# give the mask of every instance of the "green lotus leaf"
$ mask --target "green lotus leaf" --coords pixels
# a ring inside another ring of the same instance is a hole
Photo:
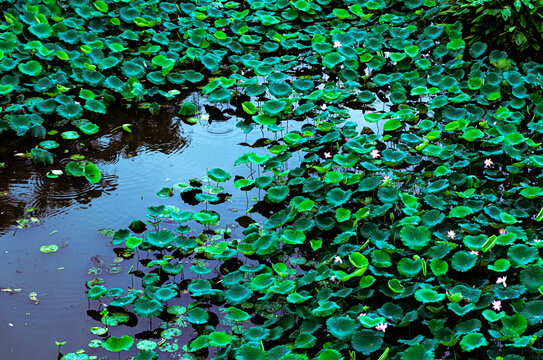
[[[343,341],[348,342],[350,341],[353,335],[357,329],[355,320],[348,317],[330,317],[326,322],[327,327],[329,332],[334,336]]]
[[[336,303],[332,301],[329,301],[321,300],[318,302],[319,306],[318,307],[312,310],[313,315],[319,317],[326,317],[331,315],[337,310],[341,309],[341,307]]]
[[[383,342],[382,335],[380,332],[372,330],[362,330],[353,334],[351,343],[354,350],[363,354],[364,355],[368,355],[380,349],[382,342]]]
[[[529,199],[533,199],[539,196],[543,195],[543,189],[542,189],[539,187],[527,187],[520,191],[520,194],[525,197]]]
[[[340,352],[334,349],[329,348],[319,353],[319,356],[315,359],[318,360],[339,360],[343,359],[343,358]]]
[[[158,289],[153,293],[153,297],[157,300],[161,302],[166,302],[172,299],[178,295],[178,291],[175,289],[171,287],[163,287]]]
[[[472,268],[475,264],[477,260],[477,255],[469,253],[466,251],[459,251],[453,255],[451,263],[452,267],[457,271],[464,272]]]
[[[149,350],[154,350],[158,345],[155,341],[149,340],[142,340],[138,342],[136,346],[138,350],[146,350],[151,351]]]
[[[412,58],[416,57],[419,53],[420,48],[416,45],[411,45],[404,48],[404,52],[410,57]]]
[[[228,308],[227,309],[227,313],[226,318],[233,321],[246,321],[250,319],[251,315],[244,311],[236,308],[234,307],[230,307]]]
[[[486,320],[487,320],[490,322],[494,322],[500,319],[506,315],[505,312],[496,313],[495,311],[488,309],[487,309],[482,312],[482,313]]]
[[[303,93],[306,93],[312,90],[315,86],[313,81],[304,79],[297,79],[292,82],[292,85],[296,91]]]
[[[306,238],[305,234],[301,231],[295,230],[286,229],[283,233],[280,238],[284,243],[294,245],[299,245],[303,244]]]
[[[257,84],[252,84],[247,87],[245,92],[247,96],[258,96],[262,94],[266,91],[267,87],[265,85]]]
[[[34,60],[31,60],[25,63],[19,63],[18,66],[19,71],[24,74],[31,76],[36,76],[40,74],[41,73],[43,69],[42,65],[38,62]]]
[[[487,48],[487,44],[483,43],[478,41],[478,42],[473,43],[470,47],[469,52],[472,57],[477,58],[481,56],[486,50]]]
[[[433,351],[430,351],[425,348],[426,347],[421,344],[416,344],[411,346],[403,352],[400,359],[403,360],[432,360],[434,359],[434,355]]]
[[[423,303],[439,302],[445,299],[445,294],[441,294],[434,290],[430,289],[418,289],[415,293],[415,298],[419,301]]]
[[[333,155],[334,162],[343,167],[353,167],[359,159],[359,156],[355,153],[348,153],[347,155],[337,154]]]
[[[534,247],[529,246],[522,244],[518,244],[510,247],[507,252],[507,256],[511,263],[515,267],[523,267],[532,262],[537,260],[539,257],[539,251]]]
[[[83,168],[83,176],[90,182],[88,183],[94,184],[98,183],[101,179],[101,173],[99,169],[95,165],[91,163],[87,163]]]
[[[107,288],[104,287],[99,285],[95,285],[87,292],[86,297],[92,300],[96,300],[103,296],[107,291]]]
[[[161,314],[163,309],[163,305],[155,299],[151,299],[146,297],[141,297],[134,301],[133,308],[135,314],[142,317],[146,317],[150,318],[155,317]]]
[[[397,188],[388,187],[384,187],[384,188],[379,189],[378,194],[377,194],[379,199],[384,203],[396,203],[400,198],[400,190]]]
[[[289,303],[300,304],[307,301],[307,300],[312,299],[312,296],[304,296],[300,294],[296,293],[292,293],[287,296],[287,300]]]
[[[426,226],[418,226],[408,225],[404,226],[400,232],[400,236],[402,241],[404,245],[413,250],[420,250],[424,248],[430,242],[431,234]]]
[[[258,346],[254,346],[247,344],[242,344],[238,349],[235,356],[236,360],[268,360],[268,356],[266,352],[262,348]]]
[[[408,259],[410,258],[401,258],[397,265],[398,271],[401,275],[408,277],[413,277],[417,275],[419,273],[422,268],[422,262],[420,259],[414,260]]]
[[[431,268],[433,274],[437,276],[445,275],[447,273],[448,269],[448,264],[446,261],[438,259],[433,259],[430,264],[430,268]]]
[[[315,346],[317,342],[317,338],[311,334],[303,333],[297,337],[294,344],[295,348],[309,349]]]
[[[46,22],[41,22],[43,23],[39,23],[31,25],[28,29],[30,32],[40,39],[44,39],[49,38],[52,34],[53,36],[53,28]]]
[[[389,289],[393,291],[395,293],[403,293],[405,290],[405,288],[398,279],[392,279],[388,281],[388,285]]]
[[[262,109],[265,115],[272,117],[274,117],[282,112],[286,107],[286,103],[282,101],[274,100],[268,100],[263,104]]]
[[[333,68],[337,65],[345,61],[345,57],[340,54],[336,52],[332,52],[332,53],[327,54],[323,57],[322,61],[322,65],[329,68]]]
[[[271,187],[267,190],[266,197],[269,201],[274,203],[278,203],[284,200],[288,195],[290,191],[288,186],[282,185],[283,186],[279,186]]]
[[[103,347],[107,350],[113,352],[119,352],[127,350],[129,350],[132,346],[134,342],[134,338],[131,337],[127,335],[123,335],[122,337],[118,338],[114,336],[113,336],[109,338],[105,341],[101,343],[102,347]]]
[[[459,218],[463,218],[471,214],[473,214],[473,209],[469,207],[463,206],[455,206],[449,213],[448,218],[454,217]]]
[[[159,230],[161,231],[148,233],[146,236],[146,242],[153,246],[160,248],[165,248],[167,247],[174,241],[175,237],[174,233],[168,230]]]
[[[214,331],[214,332],[210,333],[209,336],[209,345],[215,347],[220,347],[227,346],[232,343],[232,337],[228,334],[227,333]]]
[[[289,96],[292,92],[292,88],[287,83],[281,82],[275,82],[268,85],[268,89],[269,89],[271,94],[277,98],[285,98]]]
[[[56,148],[60,146],[56,141],[52,140],[48,140],[40,142],[39,146],[46,150],[50,150]]]
[[[347,202],[351,197],[352,191],[350,190],[345,191],[339,188],[335,188],[333,189],[327,193],[326,198],[327,201],[331,206],[336,207],[340,206]]]
[[[231,175],[227,172],[224,170],[220,168],[215,168],[208,170],[207,174],[210,179],[217,182],[224,182],[231,179]]]
[[[206,225],[212,225],[216,223],[220,219],[220,215],[217,213],[213,211],[207,210],[203,210],[201,211],[193,214],[192,218],[201,224]]]
[[[200,336],[192,341],[189,346],[189,350],[192,351],[197,351],[202,349],[208,346],[209,342],[209,338],[208,335],[200,335]]]
[[[236,305],[243,303],[253,296],[253,291],[241,285],[237,284],[227,290],[225,294],[226,301],[231,304]]]
[[[83,112],[83,108],[81,105],[74,103],[70,103],[68,104],[63,104],[58,106],[56,110],[59,115],[69,120],[73,120],[78,119],[82,116]]]
[[[488,341],[485,339],[483,334],[476,332],[475,332],[463,336],[461,341],[460,342],[460,346],[464,351],[469,352],[479,347],[488,345]]]
[[[244,338],[249,341],[258,341],[266,339],[270,334],[270,330],[266,328],[259,326],[254,326],[250,328],[243,334]]]
[[[209,314],[206,310],[199,308],[193,308],[189,310],[188,309],[186,320],[191,323],[194,324],[204,324],[208,322],[209,318]]]

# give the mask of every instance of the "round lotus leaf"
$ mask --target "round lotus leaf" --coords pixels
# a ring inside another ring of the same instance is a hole
[[[425,346],[421,344],[417,344],[411,346],[403,352],[400,359],[403,360],[433,360],[434,356],[433,351],[431,351],[427,350]]]
[[[294,304],[299,304],[304,302],[312,298],[312,296],[304,296],[300,294],[296,293],[292,293],[287,296],[287,301]]]
[[[267,190],[266,197],[269,201],[274,203],[278,203],[284,200],[288,196],[289,192],[290,191],[288,186],[284,185],[280,186],[271,187]]]
[[[113,306],[123,307],[128,305],[134,302],[137,297],[133,292],[123,297],[118,298],[111,301],[110,305]]]
[[[171,231],[165,230],[160,230],[162,231],[148,233],[146,236],[146,242],[156,247],[163,248],[167,247],[172,243],[175,238],[175,236]]]
[[[477,255],[469,253],[466,251],[459,251],[453,255],[451,262],[452,267],[457,271],[464,272],[472,268],[475,264],[477,260]]]
[[[463,218],[471,214],[473,214],[473,210],[469,207],[463,206],[455,206],[449,213],[448,217],[450,218],[453,217],[459,218]]]
[[[169,263],[162,265],[162,270],[171,275],[176,275],[182,272],[183,271],[183,267],[181,263],[180,262],[176,262],[174,263]],[[127,241],[127,246],[128,244],[128,239]]]
[[[387,187],[385,187],[378,190],[378,198],[384,203],[396,203],[399,199],[400,190],[397,188]]]
[[[338,310],[342,308],[336,303],[331,301],[319,301],[319,306],[316,308],[312,310],[313,315],[317,316],[318,317],[326,317],[331,315]]]
[[[286,104],[284,101],[272,100],[268,100],[263,104],[262,109],[265,115],[272,117],[274,117],[282,112],[286,108]]]
[[[83,112],[83,108],[81,105],[74,103],[71,103],[67,104],[63,104],[57,107],[56,111],[60,116],[65,118],[69,120],[74,120],[78,119],[82,116]]]
[[[333,68],[337,65],[345,61],[345,57],[340,54],[336,52],[334,52],[325,55],[322,60],[322,65],[329,68]]]
[[[314,87],[315,86],[313,81],[304,79],[297,79],[292,82],[292,84],[295,90],[302,93],[306,93],[311,91]]]
[[[435,276],[439,276],[444,275],[447,273],[448,269],[448,264],[446,261],[439,259],[433,259],[430,263],[430,267],[432,272]]]
[[[268,356],[266,352],[262,348],[258,346],[254,346],[247,344],[243,344],[245,345],[240,346],[236,352],[235,356],[236,360],[268,360]]]
[[[203,266],[197,265],[195,266],[191,266],[189,269],[189,271],[195,274],[197,274],[199,275],[211,273],[214,270],[205,267]]]
[[[528,264],[538,259],[539,257],[539,251],[534,247],[529,246],[522,244],[518,244],[510,247],[507,252],[507,256],[511,263],[515,267],[523,267]]]
[[[193,308],[189,310],[188,311],[186,320],[191,323],[194,324],[204,324],[208,322],[209,318],[209,314],[206,310],[199,308]]]
[[[413,250],[420,250],[424,248],[430,242],[431,234],[426,226],[418,226],[408,225],[404,226],[400,232],[400,237],[404,245]]]
[[[207,210],[203,210],[201,211],[193,214],[193,219],[200,223],[200,224],[207,225],[212,225],[216,223],[220,219],[220,215],[217,213],[213,211]]]
[[[352,167],[357,163],[359,159],[359,155],[357,153],[353,152],[345,155],[341,154],[335,154],[333,158],[334,162],[343,167]]]
[[[350,341],[353,335],[357,329],[355,320],[348,317],[330,317],[326,322],[329,333],[341,340],[346,342]]]
[[[155,341],[149,340],[142,340],[138,342],[136,346],[138,350],[154,350],[157,346],[158,345]]]
[[[266,328],[259,326],[253,326],[246,330],[246,331],[243,335],[244,339],[248,341],[258,341],[265,340],[270,334],[270,330]]]
[[[417,275],[420,271],[422,268],[422,262],[420,259],[416,260],[414,260],[407,258],[401,258],[397,265],[398,271],[401,275],[408,277],[413,277]]]
[[[267,87],[265,85],[253,84],[254,85],[250,85],[247,87],[245,92],[247,96],[257,96],[262,94],[266,91]]]
[[[353,334],[351,343],[354,349],[358,352],[360,352],[364,355],[368,355],[380,349],[382,342],[383,342],[382,335],[380,332],[372,330],[362,330]]]
[[[98,132],[99,131],[99,127],[95,124],[90,122],[87,122],[82,125],[79,126],[79,128],[83,133],[88,135],[92,135]]]
[[[38,62],[34,60],[31,60],[25,63],[19,63],[18,66],[19,71],[24,74],[31,76],[36,76],[40,74],[41,73],[43,69],[42,65]]]
[[[529,187],[522,189],[520,192],[521,195],[529,199],[532,199],[537,197],[543,195],[543,189],[542,189],[539,187]]]
[[[478,41],[478,42],[473,43],[470,47],[469,51],[470,55],[474,58],[476,58],[480,56],[485,52],[487,48],[487,44],[483,43]]]
[[[303,244],[306,238],[305,234],[301,231],[295,230],[286,229],[283,233],[280,238],[284,243],[294,245],[299,245]]]
[[[419,301],[423,303],[439,302],[445,299],[445,294],[441,294],[431,289],[418,289],[415,293],[415,298]]]
[[[47,141],[43,141],[39,144],[43,149],[50,150],[56,148],[60,146],[56,141],[52,140],[45,140]]]
[[[146,297],[140,297],[134,302],[133,307],[134,312],[139,316],[151,318],[160,315],[163,309],[163,305],[158,301],[154,299],[150,299]]]
[[[292,92],[292,88],[287,83],[283,82],[275,82],[268,85],[268,89],[269,89],[271,94],[277,98],[284,98],[289,97]]]
[[[319,356],[315,359],[318,360],[339,360],[343,359],[343,358],[340,352],[334,349],[329,348],[319,353]]]
[[[94,285],[87,293],[86,297],[92,300],[96,300],[103,296],[106,292],[107,290],[108,289],[104,287],[99,285]]]
[[[107,290],[107,292],[103,295],[106,297],[118,297],[124,294],[124,290],[120,288],[111,288]]]
[[[107,350],[113,352],[119,352],[127,350],[129,350],[132,346],[134,342],[134,338],[131,337],[127,335],[125,335],[120,338],[113,336],[107,339],[106,341],[102,342],[102,347],[103,347]]]
[[[209,335],[209,345],[215,347],[221,347],[226,346],[232,343],[232,337],[228,334],[227,333],[214,331],[210,334]]]
[[[274,284],[274,279],[272,275],[268,273],[264,273],[266,274],[260,274],[251,279],[250,286],[251,290],[257,291],[263,293],[265,292],[267,288]]]
[[[208,101],[212,103],[228,103],[231,99],[231,91],[227,89],[223,88],[218,88],[208,95]]]
[[[157,300],[161,302],[166,302],[172,299],[178,295],[178,291],[175,289],[168,287],[164,287],[166,288],[160,288],[156,290],[153,294],[153,297]]]
[[[122,64],[121,68],[123,75],[129,78],[132,78],[139,79],[144,76],[146,72],[144,67],[132,61],[124,61]]]
[[[228,308],[227,309],[227,313],[226,318],[230,320],[238,322],[239,321],[245,321],[250,319],[251,315],[244,311],[236,308],[234,307],[230,307]]]
[[[217,182],[224,182],[231,179],[231,175],[227,172],[224,170],[220,168],[215,168],[208,170],[207,174],[210,179]]]
[[[479,347],[488,345],[488,341],[485,338],[483,334],[476,332],[475,332],[463,336],[462,340],[460,342],[460,346],[464,351],[469,352]]]
[[[430,228],[437,225],[442,223],[445,218],[445,215],[439,211],[434,209],[426,212],[422,214],[421,219],[424,224],[425,225]]]
[[[339,188],[335,188],[333,189],[327,193],[326,198],[327,201],[331,206],[336,207],[340,206],[347,202],[351,197],[352,191],[350,190],[345,191]]]
[[[228,289],[225,293],[225,300],[230,304],[236,305],[241,304],[245,302],[252,297],[253,291],[241,285],[235,285]]]

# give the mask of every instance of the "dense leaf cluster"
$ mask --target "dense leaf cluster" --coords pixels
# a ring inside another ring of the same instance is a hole
[[[86,110],[100,113],[113,99],[144,100],[156,96],[171,99],[181,84],[200,84],[209,102],[227,103],[238,98],[247,117],[237,124],[246,133],[257,127],[276,133],[278,140],[270,140],[267,153],[246,153],[235,162],[260,168],[258,176],[233,179],[240,190],[261,189],[266,196],[252,208],[267,216],[265,223],[249,225],[236,240],[215,229],[221,216],[213,210],[194,211],[170,205],[147,208],[151,231],[140,220],[115,233],[112,243],[125,246],[126,257],[144,250],[153,255],[142,272],[142,289],[128,291],[96,284],[87,292],[88,299],[109,301],[100,318],[106,327],[126,323],[131,317],[162,318],[160,345],[146,339],[137,343],[138,359],[155,359],[159,352],[177,352],[180,327],[189,323],[198,334],[182,348],[186,358],[243,359],[341,359],[356,353],[363,358],[398,359],[535,359],[543,349],[539,343],[543,313],[543,261],[540,255],[541,232],[535,217],[543,205],[541,187],[543,112],[541,65],[534,62],[516,63],[505,51],[493,50],[480,41],[468,45],[461,22],[442,23],[436,15],[441,8],[431,1],[409,0],[404,2],[307,0],[228,2],[135,2],[73,0],[63,8],[51,2],[2,4],[8,14],[0,47],[5,52],[0,64],[6,73],[2,78],[7,105],[2,126],[22,133],[41,130],[46,115],[58,114],[77,123]],[[190,204],[223,202],[227,198],[220,186],[193,180],[182,191],[181,198]],[[92,343],[113,352],[130,349],[134,340],[130,336]],[[364,121],[375,124],[375,131],[360,131],[346,107],[365,108]],[[229,173],[216,167],[207,174],[211,182],[231,181]],[[299,131],[285,130],[285,120],[304,120]],[[192,116],[198,108],[192,103],[181,106],[182,116]],[[175,303],[186,291],[194,301],[185,307]],[[176,229],[158,228],[164,218],[180,224]],[[169,198],[173,189],[163,188],[158,195]],[[182,263],[187,257],[195,263],[187,270]],[[85,169],[74,164],[74,173]]]

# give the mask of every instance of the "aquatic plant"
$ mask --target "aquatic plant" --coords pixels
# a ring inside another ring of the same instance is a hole
[[[83,134],[94,133],[95,124],[77,122],[86,114],[101,114],[114,99],[136,102],[142,108],[157,108],[157,102],[174,100],[180,86],[200,86],[209,103],[237,103],[240,131],[270,131],[265,152],[247,152],[234,163],[250,168],[252,176],[234,176],[210,163],[207,180],[193,179],[180,191],[181,199],[197,209],[182,204],[151,206],[146,211],[146,218],[114,233],[113,242],[127,259],[146,251],[150,258],[138,261],[141,289],[125,292],[99,284],[89,287],[87,298],[109,303],[99,319],[106,326],[121,326],[129,316],[161,321],[161,345],[141,344],[137,358],[155,358],[159,352],[178,352],[182,324],[191,323],[197,335],[181,348],[187,358],[288,359],[337,359],[358,356],[407,360],[457,357],[503,359],[535,358],[541,350],[539,322],[543,320],[540,227],[543,191],[540,187],[543,100],[540,83],[541,64],[515,62],[506,52],[492,49],[479,40],[470,44],[459,21],[442,23],[436,15],[442,9],[430,0],[347,2],[324,0],[213,2],[159,3],[100,1],[73,0],[63,9],[52,3],[40,4],[21,2],[6,5],[5,33],[0,35],[1,69],[15,75],[2,75],[6,117],[0,122],[0,129],[43,135],[46,116],[56,114],[72,122]],[[262,196],[251,210],[266,218],[229,238],[213,206],[229,198],[220,186],[231,180],[239,191],[262,191]],[[101,175],[92,165],[76,161],[66,164],[65,173],[96,181]],[[111,351],[132,348],[133,336],[107,338],[100,346]],[[374,131],[360,131],[346,108],[365,108],[364,121],[375,125]],[[34,161],[51,163],[55,144],[48,142],[33,150]],[[199,107],[185,100],[179,108],[180,116],[194,116]],[[174,201],[174,187],[158,191],[162,201]],[[187,292],[192,301],[187,307],[175,302]],[[48,61],[55,61],[50,74],[42,74]],[[76,138],[75,130],[67,130],[61,138]],[[294,129],[287,123],[299,120],[305,123]],[[180,262],[187,259],[193,263],[185,267]]]

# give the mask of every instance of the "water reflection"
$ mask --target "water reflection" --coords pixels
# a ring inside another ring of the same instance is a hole
[[[112,110],[102,128],[106,133],[101,136],[85,138],[84,143],[74,140],[70,141],[64,140],[59,136],[50,138],[59,142],[62,146],[52,151],[57,157],[54,166],[35,166],[28,160],[13,157],[8,151],[0,152],[0,162],[5,162],[5,168],[1,169],[0,196],[0,234],[4,233],[20,219],[41,218],[46,215],[53,216],[65,211],[74,204],[84,207],[94,199],[110,194],[118,188],[118,175],[107,166],[116,164],[122,159],[127,159],[152,153],[159,153],[170,155],[182,153],[190,144],[191,139],[178,117],[173,116],[173,108],[167,108],[156,115],[152,115],[148,112],[136,111],[117,108]],[[85,159],[94,163],[102,170],[102,180],[97,184],[91,185],[83,178],[77,178],[64,175],[56,179],[50,179],[46,175],[50,169],[63,169],[68,162],[72,161],[68,156],[81,153]],[[32,147],[29,139],[8,140],[9,134],[1,134],[3,143],[9,143],[7,148],[19,149]],[[124,123],[134,123],[131,134],[119,129],[111,133],[106,132]]]

